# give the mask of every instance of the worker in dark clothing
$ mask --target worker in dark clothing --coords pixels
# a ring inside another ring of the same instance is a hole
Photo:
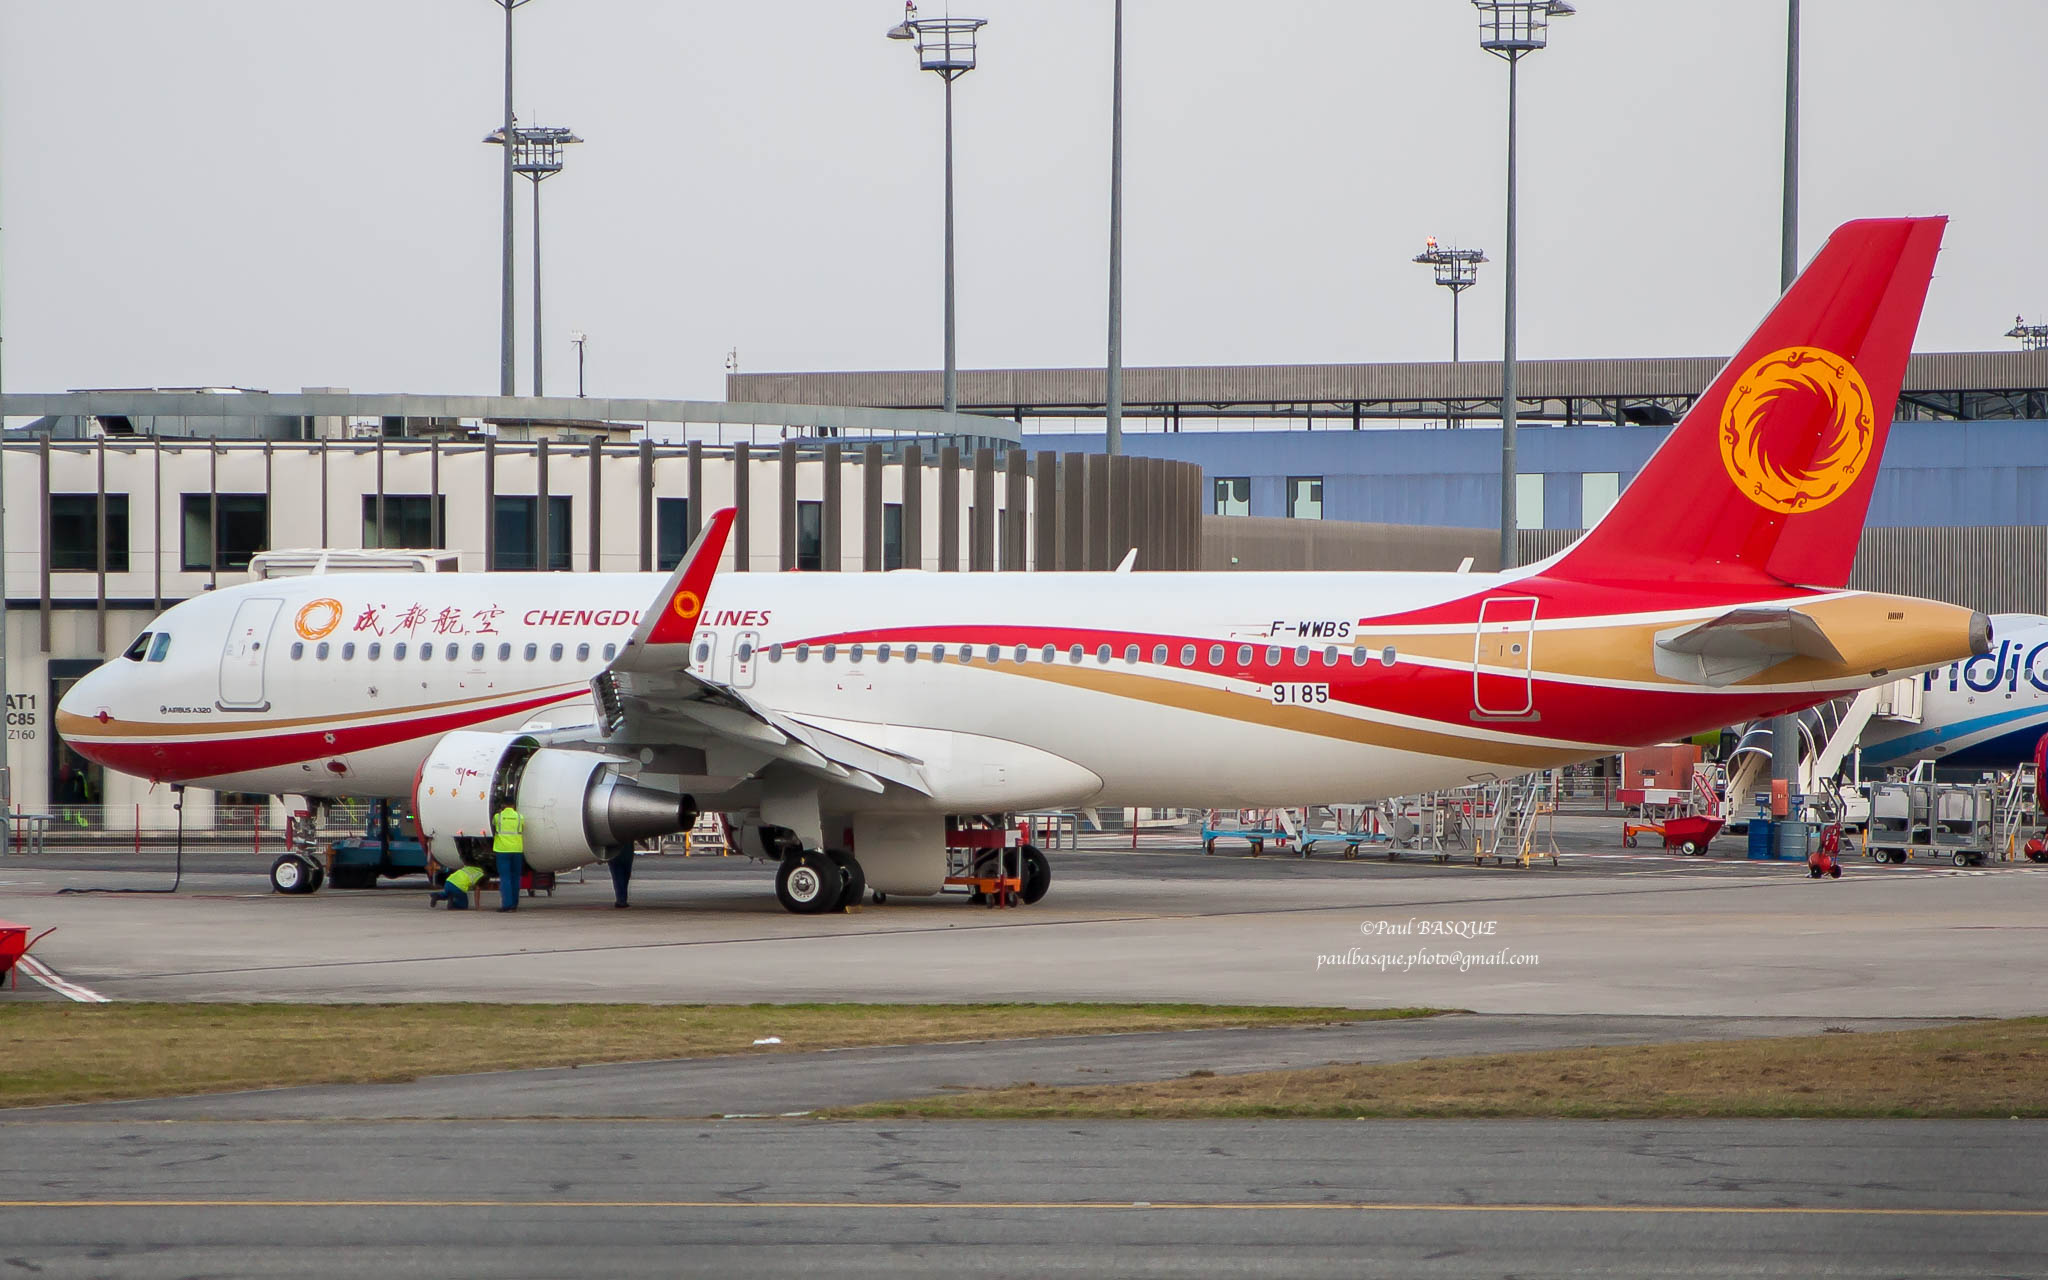
[[[450,873],[444,880],[441,887],[429,899],[430,908],[437,902],[446,900],[451,910],[467,910],[470,904],[469,900],[477,885],[485,879],[486,874],[483,868],[465,865]]]
[[[615,910],[629,907],[628,896],[635,854],[634,846],[626,845],[615,849],[608,864],[615,895]]]
[[[501,901],[499,912],[509,912],[517,910],[523,871],[523,817],[509,799],[493,818],[493,849],[496,859]]]

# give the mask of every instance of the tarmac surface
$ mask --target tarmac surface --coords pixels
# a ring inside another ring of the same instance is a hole
[[[603,871],[526,902],[518,913],[429,911],[420,880],[292,898],[268,892],[265,858],[237,851],[193,855],[176,895],[60,893],[63,889],[156,887],[171,881],[164,854],[48,852],[36,861],[0,856],[0,900],[8,917],[57,930],[34,953],[65,979],[115,1000],[931,1001],[1140,1000],[1372,1007],[1422,1005],[1495,1013],[1898,1018],[2020,1015],[2043,1007],[2030,980],[2048,936],[2048,866],[2022,863],[1973,868],[1852,862],[1841,881],[1810,881],[1803,866],[1607,849],[1568,850],[1560,866],[1492,868],[1377,858],[1207,856],[1150,842],[1146,851],[1054,852],[1054,890],[1037,906],[1006,911],[970,907],[961,898],[900,899],[841,916],[795,917],[776,906],[768,868],[737,859],[641,858],[631,911],[614,911]]]
[[[2048,1186],[2039,1175],[2044,1122],[1340,1122],[834,1123],[785,1114],[974,1085],[1114,1081],[1553,1047],[1887,1028],[2043,1010],[2032,979],[2048,929],[2048,868],[1851,865],[1842,881],[1813,883],[1800,866],[1611,849],[1612,822],[1589,828],[1558,866],[1487,868],[1377,859],[1210,856],[1148,837],[1137,850],[1056,851],[1053,894],[1020,911],[898,899],[845,916],[791,917],[775,906],[768,869],[725,859],[641,859],[631,911],[614,911],[602,872],[506,915],[428,911],[418,881],[296,898],[268,893],[265,858],[222,850],[191,852],[174,895],[60,892],[169,886],[167,856],[92,849],[0,858],[0,915],[57,931],[36,950],[74,1000],[1145,1000],[1455,1008],[1480,1011],[1424,1020],[897,1047],[604,1066],[0,1112],[0,1270],[52,1276],[882,1274],[1925,1275],[2048,1274]],[[29,978],[0,1001],[67,998]]]
[[[2039,1177],[2042,1122],[1281,1122],[868,1124],[514,1121],[134,1124],[0,1123],[0,1268],[27,1276],[319,1275],[342,1277],[725,1275],[1401,1275],[1421,1276],[2034,1275],[2047,1265],[2048,1194]]]

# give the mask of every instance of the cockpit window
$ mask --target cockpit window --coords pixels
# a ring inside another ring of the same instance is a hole
[[[139,662],[144,660],[154,634],[150,632],[142,632],[123,653],[123,657],[129,660]]]
[[[148,660],[153,663],[163,662],[167,656],[171,641],[171,636],[167,633],[157,633]]]

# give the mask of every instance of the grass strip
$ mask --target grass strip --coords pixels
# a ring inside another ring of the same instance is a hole
[[[299,1085],[400,1081],[430,1075],[750,1053],[788,1052],[872,1045],[1243,1026],[1297,1025],[1424,1015],[1435,1011],[1150,1004],[931,1004],[572,1005],[438,1004],[364,1005],[122,1003],[101,1005],[0,1004],[0,1107],[204,1093]],[[753,1042],[777,1036],[776,1046]]]
[[[1769,1117],[1992,1118],[2048,1116],[2048,1018],[2026,1018],[1921,1030],[1599,1048],[1432,1059],[1398,1064],[1346,1065],[1223,1076],[1200,1072],[1166,1082],[1053,1088],[1034,1085],[953,1094],[832,1111],[832,1117],[1025,1118],[1422,1118],[1531,1117],[1608,1119]]]

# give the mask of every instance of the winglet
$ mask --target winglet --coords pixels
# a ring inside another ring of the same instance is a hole
[[[656,598],[656,607],[645,616],[629,642],[629,650],[640,646],[689,645],[736,515],[735,508],[725,508],[714,512]]]

